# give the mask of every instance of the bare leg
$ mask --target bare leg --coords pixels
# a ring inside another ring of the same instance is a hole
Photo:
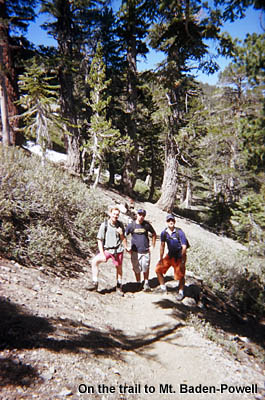
[[[107,260],[105,259],[107,258],[103,257],[100,253],[93,258],[93,259],[91,263],[92,267],[92,279],[95,283],[96,282],[98,281],[98,277],[99,265]]]
[[[117,282],[123,283],[122,282],[122,265],[117,265],[116,268],[116,278]]]
[[[137,282],[140,282],[141,275],[142,274],[134,271],[135,277]]]
[[[179,290],[184,290],[185,283],[185,279],[183,276],[183,278],[179,280]]]
[[[159,272],[156,272],[158,280],[160,285],[164,285],[165,283],[163,274]]]

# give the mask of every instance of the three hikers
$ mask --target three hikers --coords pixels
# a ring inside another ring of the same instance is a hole
[[[144,282],[144,291],[151,291],[149,284],[150,256],[151,258],[150,252],[149,235],[148,237],[149,232],[152,236],[152,247],[155,248],[156,238],[156,233],[153,227],[149,222],[145,220],[146,212],[144,209],[139,209],[137,212],[136,220],[128,224],[128,225],[125,231],[126,237],[131,234],[131,261],[136,280],[138,284],[139,291],[141,287],[141,272],[143,272]]]
[[[186,251],[188,246],[188,242],[184,232],[180,229],[175,227],[175,217],[171,214],[166,216],[167,228],[162,231],[160,238],[161,238],[160,253],[160,259],[155,269],[160,286],[157,290],[163,293],[167,293],[167,289],[165,284],[164,275],[172,265],[174,269],[174,279],[179,281],[177,300],[181,301],[184,297],[185,273],[186,255]],[[168,252],[164,258],[165,244],[167,244]]]
[[[120,211],[118,206],[112,206],[109,211],[109,219],[104,221],[100,226],[97,236],[99,253],[92,259],[92,285],[90,290],[98,290],[98,279],[99,265],[111,259],[116,269],[116,275],[117,283],[116,290],[118,294],[123,295],[122,286],[122,268],[124,248],[131,254],[131,261],[139,291],[141,287],[141,272],[143,272],[144,284],[144,291],[151,291],[149,284],[150,256],[149,232],[151,234],[152,240],[152,247],[155,248],[156,239],[157,235],[153,227],[149,222],[145,220],[146,211],[140,208],[137,212],[136,220],[129,223],[125,231],[123,224],[119,220]],[[160,285],[157,291],[163,293],[167,293],[164,276],[171,266],[174,268],[174,279],[179,281],[177,300],[181,301],[184,297],[186,253],[189,246],[188,241],[184,232],[175,226],[175,217],[170,213],[166,218],[167,228],[162,231],[161,235],[160,254],[160,258],[156,266],[155,271]],[[128,251],[126,237],[131,234],[131,249]],[[164,257],[166,243],[168,252]]]

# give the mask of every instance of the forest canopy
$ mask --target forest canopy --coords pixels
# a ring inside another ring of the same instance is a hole
[[[249,243],[255,254],[264,255],[264,209],[265,197],[264,174],[264,139],[265,111],[264,96],[265,34],[249,34],[241,41],[223,32],[223,24],[243,17],[249,6],[260,12],[263,32],[264,6],[262,1],[215,0],[211,2],[182,0],[122,0],[118,11],[113,12],[113,2],[104,0],[18,0],[1,0],[0,44],[1,126],[3,146],[24,146],[27,140],[33,140],[41,146],[43,163],[47,163],[46,152],[51,148],[67,154],[66,167],[71,174],[78,176],[88,185],[95,188],[100,182],[116,187],[131,197],[140,196],[156,203],[161,209],[180,213],[207,225],[216,231]],[[42,45],[37,47],[26,39],[26,29],[39,11],[46,19],[43,27],[56,43],[56,47]],[[200,83],[196,78],[198,70],[210,74],[218,70],[217,61],[208,44],[211,39],[215,44],[215,53],[229,57],[230,63],[220,74],[218,85],[214,86]],[[146,56],[149,48],[160,52],[165,56],[157,68],[139,72],[136,61]]]

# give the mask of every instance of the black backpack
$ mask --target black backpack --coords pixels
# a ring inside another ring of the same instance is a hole
[[[144,220],[142,225],[143,225],[144,230],[145,228],[145,232],[142,234],[145,234],[148,238],[148,229],[149,225],[150,225],[148,221]],[[132,223],[133,231],[130,233],[132,234],[134,233],[136,226],[136,221],[133,221]],[[140,223],[139,225],[141,225]]]
[[[106,235],[108,227],[108,219],[105,219],[104,222],[104,230],[103,245],[103,249],[105,245]],[[122,223],[118,220],[117,221],[117,227],[122,227],[120,228],[124,229],[124,227]]]
[[[179,251],[182,247],[182,245],[181,240],[179,234],[180,229],[182,232],[182,229],[177,227],[174,229],[176,229],[176,233],[177,239],[179,243]],[[171,238],[167,231],[167,228],[165,228],[163,232],[165,232],[166,236],[167,239],[171,240],[175,240],[176,239],[171,239]],[[187,236],[186,238],[187,244],[187,249],[190,248],[190,244],[187,238]],[[185,237],[186,235],[185,233]]]

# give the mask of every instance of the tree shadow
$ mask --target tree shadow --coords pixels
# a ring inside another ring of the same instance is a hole
[[[36,369],[29,365],[24,364],[15,360],[11,358],[4,358],[0,357],[0,388],[9,385],[17,386],[15,385],[29,386],[33,383],[39,382],[39,383],[44,381],[39,375],[36,370]]]
[[[37,341],[41,340],[48,334],[54,331],[54,329],[47,319],[40,317],[34,316],[28,313],[20,306],[9,301],[1,296],[0,301],[0,349],[9,348],[16,348],[16,344],[19,344],[19,348],[26,348],[31,347],[32,341]]]
[[[265,336],[265,326],[253,319],[245,319],[234,306],[222,300],[207,287],[200,288],[200,285],[191,284],[184,289],[185,297],[183,302],[167,298],[163,298],[155,303],[160,308],[172,310],[172,317],[185,321],[187,320],[191,313],[198,316],[203,321],[209,324],[216,329],[220,329],[231,337],[232,334],[235,337],[247,337],[252,342],[261,347],[265,348],[264,338]],[[185,298],[193,299],[193,301],[185,303]],[[198,296],[199,290],[201,293],[199,297]]]
[[[83,353],[90,357],[110,357],[115,360],[125,361],[125,352],[133,352],[142,357],[156,359],[155,355],[150,355],[150,349],[155,342],[162,340],[171,340],[170,335],[179,329],[182,325],[178,322],[172,326],[164,325],[152,327],[144,332],[131,336],[125,334],[122,330],[118,330],[112,327],[107,327],[106,330],[98,329],[84,323],[68,319],[58,318],[47,318],[37,317],[28,313],[22,307],[10,302],[4,298],[0,298],[0,348],[11,350],[27,350],[43,348],[53,352],[58,352]],[[4,359],[5,368],[0,368],[0,377],[3,385],[11,384],[19,384],[23,381],[27,381],[29,386],[35,380],[40,378],[37,371],[29,365],[25,365],[18,363],[11,359]]]

